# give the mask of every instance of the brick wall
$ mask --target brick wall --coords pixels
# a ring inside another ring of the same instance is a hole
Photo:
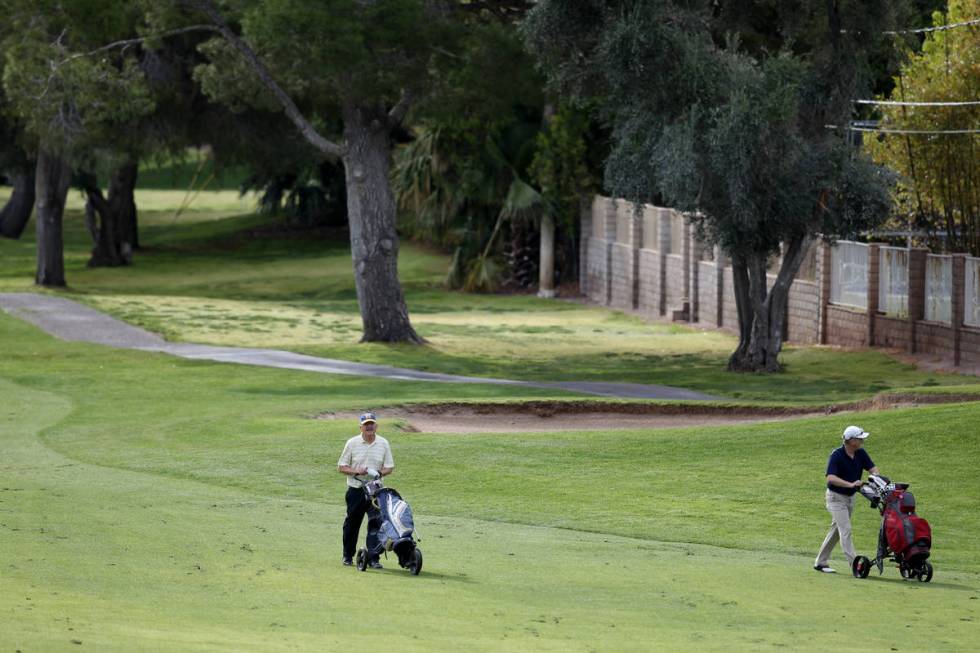
[[[980,330],[968,327],[964,327],[961,332],[960,345],[960,351],[963,362],[980,362]]]
[[[953,330],[947,325],[933,322],[919,321],[916,326],[916,351],[929,354],[943,354],[953,350]]]
[[[730,266],[725,269],[722,287],[723,289],[723,307],[722,311],[723,321],[723,327],[737,332],[738,328],[738,316],[734,292],[733,277]]]
[[[608,243],[603,239],[589,238],[587,245],[587,260],[584,269],[587,276],[587,295],[590,300],[600,304],[606,304],[608,299],[607,294],[607,286],[608,272],[607,267]]]
[[[667,315],[670,316],[671,311],[683,308],[684,303],[688,298],[687,288],[685,286],[685,271],[684,258],[678,254],[667,254],[666,259],[665,298]]]
[[[875,340],[874,344],[878,346],[908,350],[910,339],[910,325],[907,319],[894,318],[878,314],[875,319]]]
[[[581,288],[591,301],[626,309],[635,308],[648,317],[678,319],[684,307],[690,310],[683,319],[731,331],[738,328],[731,269],[719,251],[714,253],[715,261],[699,261],[702,245],[694,241],[690,226],[673,210],[645,205],[639,210],[628,202],[598,196],[583,204],[581,254],[583,258]],[[875,244],[869,245],[868,311],[830,304],[830,247],[821,243],[813,255],[814,280],[797,278],[791,287],[787,312],[787,340],[798,343],[823,343],[850,347],[881,346],[931,354],[953,354],[955,363],[980,364],[980,329],[963,326],[964,255],[953,256],[952,324],[923,321],[927,251],[914,249],[909,251],[908,318],[889,317],[876,310],[879,277]]]
[[[867,338],[867,314],[840,306],[827,305],[827,344],[849,347],[864,347],[868,345]]]
[[[631,245],[627,245],[617,242],[612,245],[612,251],[610,289],[610,305],[619,308],[630,309],[634,308],[633,302],[634,282],[634,259],[636,252]]]
[[[639,254],[638,303],[637,309],[649,317],[660,317],[664,314],[661,311],[661,257],[658,251],[647,249],[640,249]]]
[[[799,344],[814,344],[818,342],[818,323],[817,318],[820,302],[818,285],[814,282],[795,280],[790,289],[787,312],[788,332],[788,340]]]
[[[707,262],[701,261],[699,265],[699,323],[714,327],[720,326],[718,311],[718,291],[717,287],[718,271],[714,262]]]

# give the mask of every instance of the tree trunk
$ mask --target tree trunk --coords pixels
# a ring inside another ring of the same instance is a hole
[[[132,240],[135,235],[136,208],[133,193],[136,181],[137,167],[136,163],[130,162],[115,170],[111,176],[107,200],[103,195],[94,176],[85,174],[80,180],[87,194],[86,215],[87,223],[94,245],[88,267],[113,267],[131,264],[133,247]]]
[[[555,237],[555,226],[553,218],[549,215],[543,215],[541,219],[540,244],[539,290],[538,296],[544,298],[555,298],[554,281]]]
[[[139,248],[138,232],[137,207],[135,201],[134,193],[138,175],[138,161],[133,160],[124,164],[114,172],[111,178],[108,193],[108,201],[118,220],[120,240],[123,254],[127,260],[131,260],[133,250]]]
[[[541,218],[540,227],[539,258],[539,289],[538,296],[544,298],[551,298],[555,297],[554,282],[555,238],[555,223],[553,217],[544,213]],[[542,133],[547,133],[553,121],[556,112],[555,105],[550,102],[546,102],[543,108]]]
[[[363,326],[362,342],[424,342],[411,325],[397,271],[398,237],[395,226],[396,207],[389,179],[390,156],[389,129],[386,114],[359,106],[345,105],[344,110],[344,131],[346,146],[344,157],[350,236],[355,282]]]
[[[13,176],[13,191],[8,201],[0,213],[0,236],[12,239],[19,239],[27,224],[34,208],[35,198],[35,170],[31,170]]]
[[[35,284],[47,287],[65,287],[63,243],[63,215],[65,202],[71,179],[71,170],[65,161],[41,148],[38,155],[36,174],[36,216],[37,268]]]
[[[756,254],[740,258],[741,273],[736,268],[736,262],[733,258],[733,268],[736,290],[736,303],[739,315],[740,337],[739,347],[730,357],[728,367],[729,371],[748,372],[779,372],[782,368],[777,359],[783,343],[789,291],[802,262],[811,239],[805,234],[799,234],[789,242],[776,279],[771,288],[767,289],[767,258],[765,254]]]
[[[307,141],[321,153],[343,159],[345,168],[348,214],[356,287],[364,330],[362,341],[408,342],[417,343],[426,342],[412,328],[397,273],[398,242],[395,227],[395,205],[388,175],[390,163],[390,130],[403,119],[412,101],[412,93],[404,93],[401,100],[387,113],[382,106],[366,108],[347,101],[343,102],[344,131],[346,142],[344,148],[323,137],[278,84],[250,46],[231,29],[212,0],[183,0],[183,4],[204,12],[229,43],[240,52],[261,81],[277,99],[287,115]]]
[[[739,331],[739,343],[735,351],[730,357],[728,364],[728,371],[740,371],[750,343],[752,325],[751,300],[749,286],[748,268],[745,257],[741,255],[732,255],[733,284]]]

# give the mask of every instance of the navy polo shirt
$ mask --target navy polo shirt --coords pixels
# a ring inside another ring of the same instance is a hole
[[[831,453],[828,461],[826,475],[832,474],[846,481],[852,482],[860,479],[864,470],[870,470],[875,466],[870,457],[863,448],[856,451],[853,458],[848,456],[843,445]],[[833,485],[828,481],[827,485],[828,489],[840,494],[849,496],[854,494],[858,489],[854,488],[844,488]]]

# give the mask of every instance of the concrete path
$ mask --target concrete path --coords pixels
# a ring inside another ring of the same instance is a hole
[[[587,382],[534,382],[440,374],[408,369],[314,357],[281,350],[216,346],[167,342],[157,335],[118,320],[84,305],[61,297],[29,293],[0,293],[0,308],[9,314],[26,321],[63,340],[88,342],[120,348],[162,352],[183,358],[301,370],[324,373],[369,376],[398,380],[462,383],[476,383],[546,388],[610,397],[688,400],[716,400],[720,398],[688,390],[668,386],[625,383]]]

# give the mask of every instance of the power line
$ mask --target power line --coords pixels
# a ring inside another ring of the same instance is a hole
[[[980,25],[980,18],[941,26],[904,30],[883,31],[882,34],[887,35],[918,34],[949,30],[956,28],[976,25]],[[843,34],[849,33],[849,30],[839,30]],[[860,34],[862,32],[856,32]]]
[[[976,25],[980,25],[980,19],[972,19],[972,20],[940,26],[908,30],[886,31],[882,33],[888,35],[911,34],[916,34],[947,30],[960,27]]]
[[[860,99],[853,101],[857,104],[874,105],[901,106],[933,107],[980,106],[980,100],[972,101],[937,101],[933,102],[927,101],[884,101]]]
[[[914,130],[883,128],[876,127],[856,126],[840,126],[827,124],[824,128],[851,131],[890,134],[929,135],[956,134],[980,134],[980,129],[944,130]]]

